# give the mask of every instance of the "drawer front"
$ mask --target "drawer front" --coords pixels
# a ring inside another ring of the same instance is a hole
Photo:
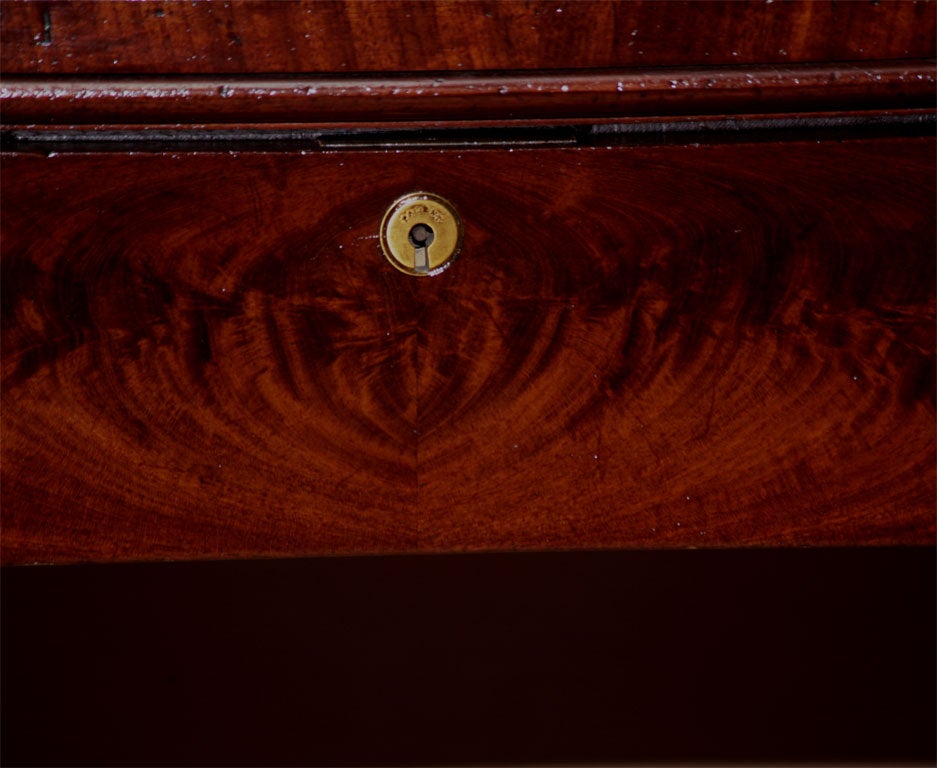
[[[5,562],[223,557],[350,552],[932,542],[934,534],[934,141],[928,137],[877,140],[513,150],[11,154],[5,157],[3,179],[3,557]],[[383,213],[398,196],[422,188],[451,200],[464,219],[464,248],[452,268],[433,278],[415,278],[392,269],[381,253],[378,234]]]

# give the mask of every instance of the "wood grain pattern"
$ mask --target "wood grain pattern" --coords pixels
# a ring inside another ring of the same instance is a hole
[[[392,152],[8,155],[3,172],[3,557],[6,562],[217,557],[375,551],[931,543],[934,536],[934,140],[926,139],[580,149]],[[402,275],[383,262],[376,230],[385,209],[398,195],[423,186],[453,201],[465,221],[465,252],[447,273],[425,281]]]
[[[51,79],[7,78],[0,85],[0,105],[5,125],[158,125],[163,126],[279,124],[340,124],[396,122],[492,121],[546,119],[556,122],[690,115],[767,114],[922,108],[933,108],[935,92],[934,60],[867,64],[794,65],[786,67],[710,68],[706,69],[479,76],[316,78],[173,79],[169,78]]]
[[[273,73],[470,71],[678,66],[699,66],[923,58],[935,56],[937,8],[933,2],[838,2],[834,0],[781,2],[619,2],[600,0],[569,2],[470,0],[410,0],[370,3],[327,0],[312,2],[272,2],[268,0],[132,2],[5,0],[0,5],[0,67],[7,74]]]

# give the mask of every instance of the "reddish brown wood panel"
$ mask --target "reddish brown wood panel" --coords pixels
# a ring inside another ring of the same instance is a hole
[[[834,0],[782,2],[615,2],[611,0],[568,1],[420,0],[369,3],[338,0],[307,2],[271,2],[267,0],[128,2],[5,0],[2,4],[0,66],[6,74],[171,73],[188,74],[561,69],[812,62],[834,60],[863,60],[930,57],[934,55],[937,13],[933,2],[838,2]]]
[[[933,60],[863,65],[852,64],[676,70],[482,76],[334,78],[151,79],[58,79],[12,78],[0,84],[0,103],[4,123],[25,125],[130,124],[190,125],[197,124],[342,124],[370,122],[551,119],[555,120],[625,119],[653,116],[785,113],[813,111],[932,108],[936,89]]]
[[[932,138],[818,143],[809,142],[626,148],[281,154],[19,155],[5,157],[3,179],[3,556],[6,562],[215,557],[361,551],[929,543],[934,537],[935,153]],[[465,251],[451,269],[436,278],[411,278],[389,267],[379,251],[377,227],[386,208],[399,194],[425,187],[453,201],[465,219]]]

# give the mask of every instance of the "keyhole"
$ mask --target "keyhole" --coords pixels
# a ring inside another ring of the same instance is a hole
[[[432,228],[425,224],[416,224],[411,229],[409,233],[409,241],[417,248],[430,246],[435,236]]]
[[[415,250],[414,257],[414,269],[418,272],[429,272],[428,246],[433,242],[435,235],[432,228],[426,224],[418,223],[412,227],[409,233],[408,238]]]

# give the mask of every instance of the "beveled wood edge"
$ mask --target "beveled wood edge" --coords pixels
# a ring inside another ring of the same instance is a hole
[[[557,72],[530,74],[344,77],[188,77],[64,78],[8,77],[0,80],[0,119],[5,126],[153,126],[185,128],[209,125],[368,125],[428,123],[470,125],[508,121],[513,123],[641,120],[646,118],[754,114],[828,113],[855,110],[903,110],[935,107],[935,63],[934,59],[868,64],[845,63],[775,67]]]

